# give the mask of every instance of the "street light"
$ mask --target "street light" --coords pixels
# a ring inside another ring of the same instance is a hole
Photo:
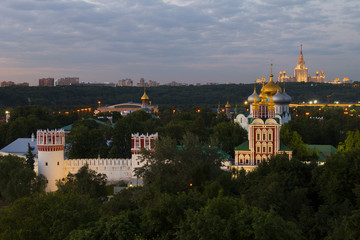
[[[99,107],[99,109],[101,105],[101,101],[98,101]]]

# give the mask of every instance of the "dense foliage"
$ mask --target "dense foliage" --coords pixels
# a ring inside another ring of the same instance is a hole
[[[99,101],[109,105],[132,101],[133,102],[139,102],[143,92],[143,88],[133,87],[79,86],[34,87],[29,87],[13,86],[12,87],[0,88],[0,106],[17,106],[32,105],[53,106],[76,105],[86,105],[95,107]],[[158,104],[216,104],[220,103],[225,104],[227,99],[232,103],[243,103],[253,90],[254,84],[229,84],[227,85],[213,85],[172,87],[168,86],[162,86],[149,88],[147,92],[153,103]],[[287,83],[286,88],[287,93],[293,98],[293,103],[306,102],[316,100],[323,103],[338,101],[343,102],[351,102],[360,100],[360,88],[358,84],[335,85],[331,84],[301,83]],[[261,87],[257,84],[258,92]]]
[[[329,108],[304,110],[310,112],[310,116],[303,115],[300,109],[293,113],[293,120],[281,128],[281,138],[294,152],[294,157],[290,160],[284,155],[279,155],[260,165],[251,173],[222,171],[219,167],[225,153],[233,154],[233,147],[245,140],[246,132],[230,121],[223,114],[217,115],[207,106],[198,107],[177,108],[175,114],[169,106],[160,113],[160,120],[139,110],[125,117],[118,116],[113,128],[109,122],[98,123],[81,114],[68,115],[54,114],[45,107],[20,107],[9,123],[0,125],[0,131],[6,135],[11,124],[18,123],[11,128],[20,132],[19,136],[28,137],[28,133],[39,127],[65,125],[76,119],[68,141],[73,145],[72,154],[78,157],[108,156],[115,157],[126,157],[130,146],[129,137],[132,132],[147,133],[159,132],[160,138],[156,145],[155,155],[143,151],[143,161],[149,163],[136,172],[144,178],[144,186],[126,189],[107,200],[105,189],[106,177],[83,166],[77,174],[71,174],[58,184],[59,190],[54,193],[44,193],[45,180],[42,176],[37,177],[25,160],[11,156],[0,157],[0,239],[234,239],[350,239],[358,239],[360,234],[360,145],[358,117],[345,115],[343,110]],[[307,143],[332,144],[338,148],[338,152],[321,165],[316,164],[317,154],[306,150]],[[31,113],[27,108],[31,108],[35,113]]]
[[[143,160],[152,162],[138,171],[144,178],[144,187],[126,189],[107,201],[92,193],[104,191],[90,186],[103,186],[104,178],[89,170],[86,166],[74,175],[70,175],[57,192],[37,195],[28,195],[17,200],[0,210],[0,239],[7,239],[232,239],[357,239],[359,235],[360,213],[360,149],[340,151],[326,161],[321,167],[315,163],[305,163],[295,158],[290,160],[284,155],[279,155],[259,165],[257,169],[250,173],[240,172],[224,172],[219,169],[219,155],[215,148],[204,147],[196,136],[187,133],[182,142],[182,147],[177,147],[175,140],[164,138],[157,142],[157,150],[155,155],[143,154]]]

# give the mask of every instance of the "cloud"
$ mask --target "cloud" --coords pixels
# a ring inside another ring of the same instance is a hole
[[[231,68],[245,69],[244,76],[260,75],[259,69],[268,63],[269,59],[276,59],[290,72],[296,62],[300,43],[304,44],[305,57],[318,56],[335,56],[349,55],[352,61],[360,60],[353,51],[360,52],[358,43],[360,24],[359,15],[360,7],[358,1],[352,0],[343,1],[337,0],[321,1],[276,0],[272,1],[258,0],[230,1],[206,0],[160,0],[154,1],[142,0],[138,1],[124,0],[63,0],[59,1],[13,0],[4,0],[0,7],[0,49],[4,58],[8,59],[8,67],[16,68],[59,69],[58,75],[62,75],[65,68],[76,69],[90,81],[102,76],[92,74],[86,75],[86,70],[102,67],[108,70],[105,74],[106,81],[115,81],[123,72],[136,76],[140,74],[157,77],[159,81],[171,81],[171,70],[176,76],[178,67],[183,72],[187,70],[192,73],[197,70],[203,73],[204,69],[213,70],[223,73],[225,80],[227,75],[232,76]],[[2,72],[2,78],[6,77],[6,72]],[[359,77],[359,71],[352,74]]]

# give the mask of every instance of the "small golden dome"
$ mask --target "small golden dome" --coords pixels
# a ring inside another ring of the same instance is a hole
[[[226,103],[225,108],[230,108],[231,106],[229,103],[229,101],[227,101],[227,105]]]
[[[146,91],[144,88],[144,93],[142,97],[141,98],[142,101],[148,101],[149,99],[149,98],[146,93]]]

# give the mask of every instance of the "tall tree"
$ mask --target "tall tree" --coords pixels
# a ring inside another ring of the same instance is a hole
[[[31,147],[29,143],[28,144],[28,150],[25,156],[26,156],[26,162],[31,169],[34,170],[34,165],[35,161],[34,158],[35,156],[32,151],[34,150],[34,147]]]

